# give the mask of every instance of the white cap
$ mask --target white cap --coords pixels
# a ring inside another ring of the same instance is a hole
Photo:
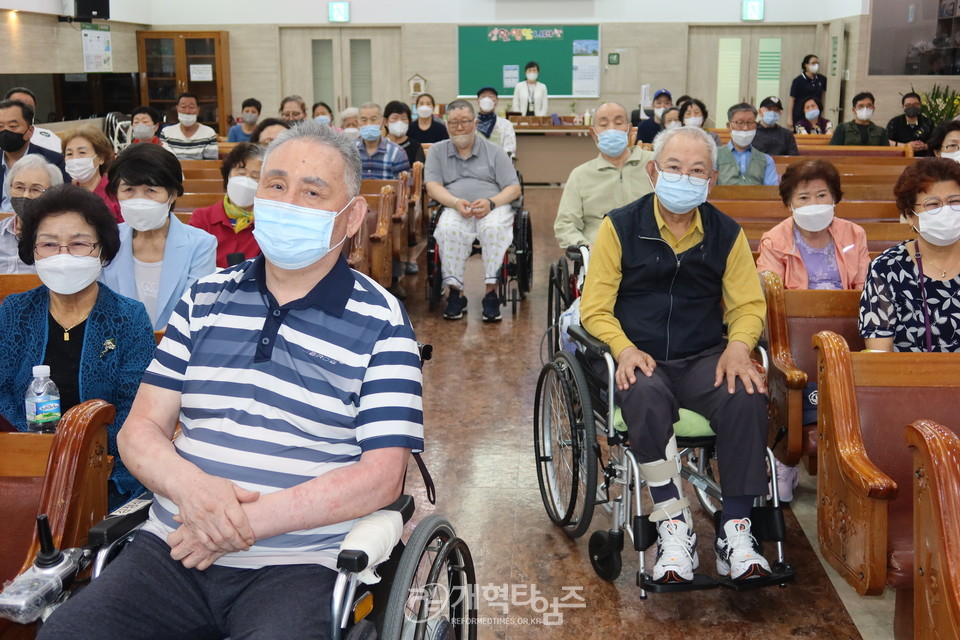
[[[35,365],[32,370],[34,378],[50,377],[50,367],[47,365]]]

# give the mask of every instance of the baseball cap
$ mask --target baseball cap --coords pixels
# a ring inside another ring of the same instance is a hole
[[[661,96],[665,95],[672,100],[672,95],[667,89],[663,88],[656,91],[652,99],[655,100]]]
[[[762,108],[774,108],[782,110],[782,104],[780,100],[777,96],[769,96],[762,101],[759,106]]]
[[[478,90],[477,93],[478,98],[482,93],[486,91],[490,91],[494,93],[495,96],[499,97],[499,95],[497,89],[491,86],[486,86],[488,87],[483,87]]]

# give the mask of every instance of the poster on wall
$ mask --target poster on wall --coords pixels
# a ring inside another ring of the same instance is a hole
[[[595,96],[599,94],[599,83],[600,73],[599,40],[573,40],[572,91],[573,96]]]
[[[83,23],[81,27],[81,34],[84,72],[113,72],[111,33],[109,25]]]

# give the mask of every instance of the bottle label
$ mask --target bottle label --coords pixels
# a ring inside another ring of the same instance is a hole
[[[59,421],[61,417],[60,404],[60,400],[58,396],[45,395],[31,398],[25,401],[26,407],[26,421],[29,423],[38,423],[42,424]]]

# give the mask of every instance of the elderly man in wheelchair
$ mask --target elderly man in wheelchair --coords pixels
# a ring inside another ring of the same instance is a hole
[[[651,577],[655,584],[691,583],[699,563],[691,513],[680,486],[681,467],[673,428],[682,406],[707,418],[715,434],[723,503],[715,545],[718,575],[737,581],[770,576],[770,567],[752,534],[750,516],[755,497],[767,493],[766,459],[767,407],[764,379],[749,357],[762,331],[765,305],[747,240],[739,225],[705,201],[715,178],[716,146],[700,129],[688,127],[661,133],[654,142],[654,158],[646,167],[655,192],[610,213],[602,222],[593,250],[580,305],[582,327],[605,344],[615,360],[615,400],[627,425],[630,448],[655,505],[652,520],[657,522],[658,550]],[[605,379],[608,373],[603,359],[593,358],[594,369]]]
[[[371,279],[350,270],[336,246],[363,224],[359,157],[352,142],[329,128],[307,121],[283,133],[267,150],[257,196],[258,240],[265,255],[200,280],[179,302],[118,438],[119,450],[130,470],[155,496],[143,528],[100,576],[54,611],[41,629],[40,638],[326,638],[333,626],[330,602],[337,582],[338,550],[355,521],[397,500],[410,454],[422,449],[421,361],[412,327],[401,305]],[[339,211],[330,225],[288,222],[320,219]]]

